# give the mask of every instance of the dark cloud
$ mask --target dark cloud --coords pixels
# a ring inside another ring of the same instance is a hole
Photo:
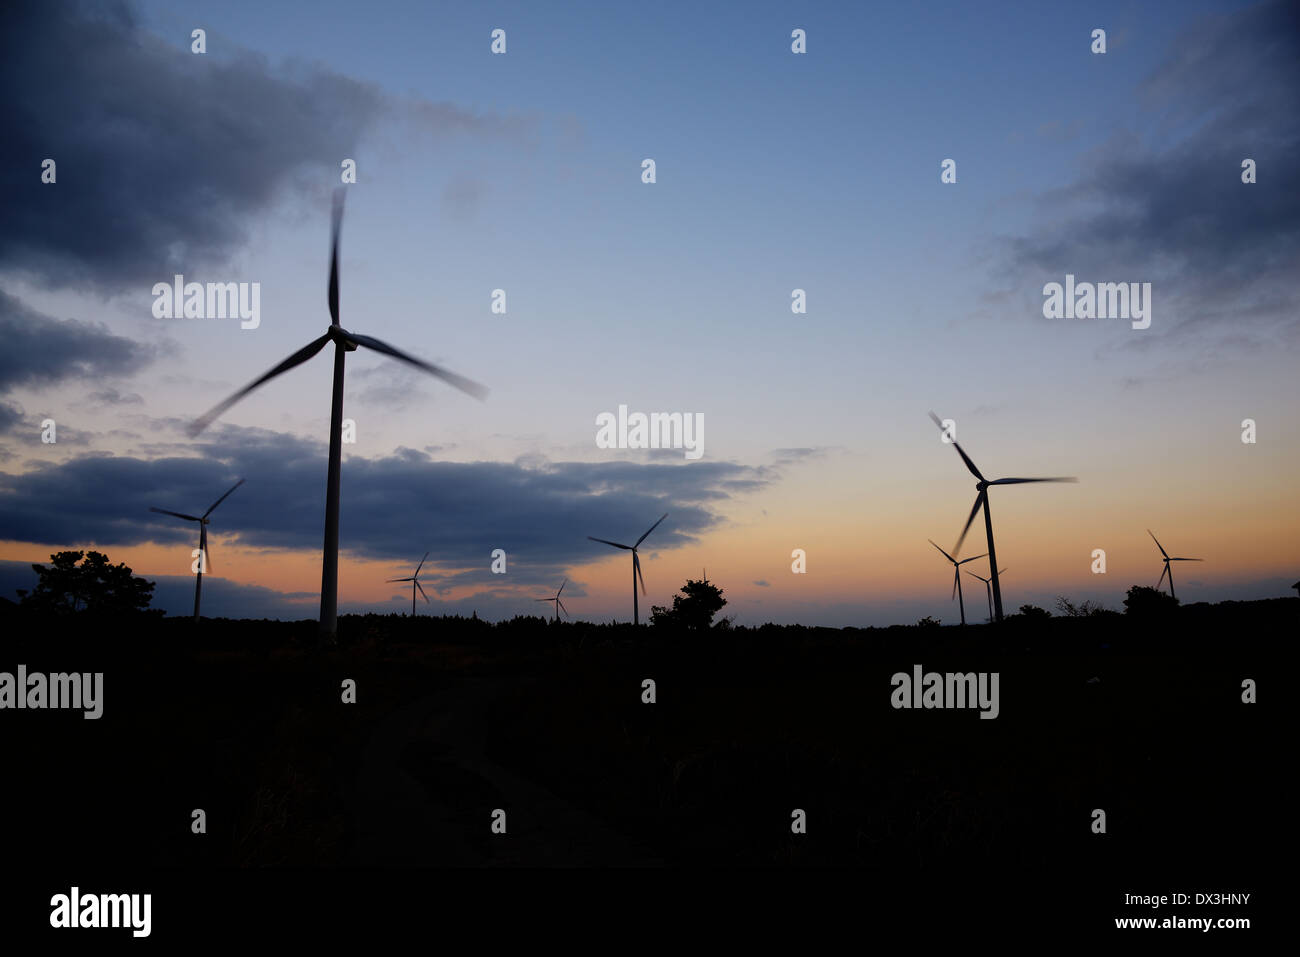
[[[110,387],[90,393],[87,397],[86,401],[91,404],[98,405],[128,405],[143,404],[143,397],[136,393],[123,393],[115,388]]]
[[[18,386],[36,386],[52,384],[73,377],[98,377],[130,374],[145,366],[161,352],[160,347],[139,342],[113,334],[102,324],[71,319],[57,320],[32,309],[0,288],[0,335],[5,345],[0,351],[0,393]]]
[[[751,583],[756,586],[765,588],[770,587],[770,583],[765,580],[755,580]]]
[[[631,543],[665,511],[671,514],[649,543],[659,550],[684,545],[721,522],[715,507],[776,480],[776,472],[722,461],[679,464],[546,462],[437,462],[421,451],[403,449],[382,459],[345,458],[342,481],[341,538],[343,549],[361,558],[414,561],[427,549],[432,550],[430,582],[441,588],[469,581],[489,582],[492,549],[506,550],[509,572],[502,585],[554,578],[571,564],[606,557],[613,550],[585,539],[588,534]],[[212,532],[236,535],[241,545],[280,549],[320,549],[323,519],[326,454],[324,444],[270,431],[224,426],[187,456],[174,454],[152,460],[89,454],[58,464],[40,464],[19,475],[0,474],[0,538],[29,542],[133,545],[148,541],[192,545],[193,525],[147,511],[152,506],[199,514],[241,476],[248,479],[214,514]]]
[[[0,101],[0,164],[7,172],[0,184],[0,260],[51,287],[84,287],[107,294],[147,287],[174,274],[226,263],[243,241],[251,214],[266,208],[282,189],[310,181],[337,183],[342,159],[354,156],[365,131],[386,111],[401,112],[419,128],[464,133],[512,128],[508,123],[467,113],[449,105],[390,101],[376,87],[297,61],[274,67],[261,55],[220,47],[200,56],[142,30],[125,4],[94,5],[62,0],[0,4],[0,86],[12,93]],[[57,162],[57,183],[40,182],[41,164],[48,157]]]
[[[15,430],[24,421],[25,411],[20,405],[6,401],[0,399],[0,434],[6,434]]]
[[[1300,190],[1295,189],[1300,151],[1300,8],[1291,3],[1270,3],[1203,20],[1173,42],[1169,56],[1138,89],[1146,128],[1116,136],[1087,155],[1081,177],[1071,186],[1041,197],[1047,224],[1033,233],[1010,241],[1008,272],[1036,309],[1042,308],[1041,283],[1061,280],[1068,271],[1081,281],[1152,281],[1154,334],[1166,330],[1175,316],[1186,323],[1185,332],[1235,331],[1238,346],[1254,344],[1274,333],[1296,336],[1300,290]],[[1247,157],[1258,163],[1258,183],[1243,185],[1241,163]],[[1241,326],[1252,329],[1244,339]]]

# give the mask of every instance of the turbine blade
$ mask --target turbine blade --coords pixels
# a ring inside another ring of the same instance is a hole
[[[1077,477],[1041,477],[1039,478],[1006,478],[990,481],[988,485],[1002,485],[1032,483],[1046,482],[1067,483],[1078,483]]]
[[[232,493],[246,481],[242,478],[215,502],[205,513],[203,517],[206,518]]]
[[[973,462],[955,440],[952,444],[971,473],[981,481],[985,480],[983,476]],[[942,422],[932,411],[928,414],[942,432],[943,428]]]
[[[200,517],[158,508],[151,506],[150,511],[174,516],[182,519],[201,522],[203,520]]]
[[[954,552],[959,552],[964,539],[980,508],[983,502],[987,491],[981,490],[978,494],[971,512],[954,549]]]
[[[420,594],[428,604],[430,602],[420,583],[415,579],[414,583]]]
[[[211,573],[212,566],[209,549],[207,543],[206,524],[201,524],[200,541],[200,548],[202,565],[200,566],[205,573]]]
[[[665,513],[661,518],[652,525],[637,541],[633,547],[638,547],[659,524],[666,518],[668,513]]]
[[[566,617],[569,617],[569,612],[568,614],[567,609],[557,598],[557,602],[561,611],[563,612]]]
[[[204,430],[217,418],[238,401],[262,384],[288,370],[307,361],[319,352],[331,340],[331,335],[326,333],[292,355],[265,374],[211,409],[192,424],[188,430],[190,436],[194,437]]]
[[[987,556],[987,553],[983,553],[983,554],[964,559],[955,564],[962,564],[979,559]]]
[[[562,584],[557,592],[556,598],[558,599],[560,594],[562,593],[563,589],[567,583],[567,577]]]
[[[335,190],[333,201],[331,237],[331,259],[328,292],[328,304],[332,325],[338,326],[340,322],[339,311],[339,283],[338,250],[345,194],[345,190],[341,187]]]
[[[385,354],[421,369],[441,379],[456,388],[482,401],[488,395],[488,389],[477,382],[414,357],[376,338],[345,331],[343,336],[355,343]]]
[[[533,600],[537,601],[544,602],[549,602],[554,600],[555,599],[547,598],[540,598],[536,599]]]
[[[647,595],[647,592],[640,566],[639,557],[635,550],[633,552],[634,564],[634,568],[637,576],[640,581],[643,595]]]
[[[1162,570],[1162,574],[1156,586],[1157,590],[1163,582],[1166,575],[1169,571],[1167,563]]]
[[[980,580],[987,582],[988,580],[983,577],[976,574],[966,569],[967,574]]]
[[[1157,545],[1159,549],[1166,558],[1168,558],[1168,554],[1163,548],[1153,534],[1149,528],[1148,533],[1153,539]]]
[[[591,540],[603,543],[622,549],[629,550],[633,548],[633,547],[603,539],[587,536]]]
[[[954,568],[954,579],[952,593],[949,600],[955,600],[957,592],[959,578],[959,574],[956,568]]]
[[[1197,558],[1188,558],[1172,557],[1168,560],[1173,561],[1204,561],[1203,559]]]
[[[956,563],[955,559],[935,543],[931,540],[927,540],[938,550],[951,562]]]
[[[413,578],[417,576],[423,565],[428,556],[429,552],[427,550],[423,558],[422,558],[413,575]]]
[[[414,581],[414,578],[409,577],[407,578],[401,578],[397,579],[387,580],[389,583]]]

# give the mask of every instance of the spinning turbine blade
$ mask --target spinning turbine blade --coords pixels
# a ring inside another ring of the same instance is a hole
[[[1186,558],[1172,557],[1168,560],[1173,561],[1203,561],[1203,559],[1197,558]]]
[[[1166,558],[1168,558],[1168,555],[1149,528],[1148,533],[1153,539],[1157,545],[1159,549]]]
[[[954,552],[959,552],[962,544],[971,526],[983,503],[986,491],[982,490],[978,493],[973,507],[966,523],[954,549]]]
[[[949,600],[953,600],[956,598],[957,590],[957,586],[959,578],[958,572],[955,567],[954,572],[954,579],[952,593]]]
[[[246,481],[242,478],[215,502],[211,506],[204,515],[203,518],[207,518],[228,496]]]
[[[423,558],[422,558],[413,575],[413,578],[417,576],[423,565],[428,556],[429,552],[426,552]]]
[[[201,563],[200,567],[202,571],[210,573],[212,566],[210,560],[208,547],[207,543],[206,524],[201,524],[200,543],[200,559]]]
[[[637,541],[633,547],[638,547],[658,525],[668,516],[666,512],[661,518],[652,525]]]
[[[421,584],[417,580],[413,580],[416,587],[421,595],[428,604],[429,601],[427,595],[424,591]]]
[[[155,507],[151,507],[150,511],[174,516],[186,520],[202,522],[202,518]]]
[[[927,540],[938,550],[951,562],[955,562],[951,555],[950,555],[935,543],[931,540]]]
[[[628,550],[632,549],[633,547],[603,539],[587,536],[591,540],[610,545],[621,549]]]
[[[388,583],[403,582],[414,581],[414,578],[408,577],[407,578],[403,578],[388,580],[387,579]]]
[[[355,333],[344,331],[343,336],[354,343],[388,355],[421,369],[441,379],[456,388],[482,401],[489,394],[486,387],[472,380],[409,355],[376,338]]]
[[[1077,477],[1043,477],[1041,478],[1006,478],[990,481],[988,485],[1002,485],[1032,483],[1046,482],[1069,483],[1078,483]]]
[[[339,326],[339,286],[338,263],[338,247],[345,192],[341,187],[335,191],[333,199],[331,241],[331,262],[328,291],[328,304],[333,326]]]
[[[558,599],[560,594],[562,593],[563,589],[567,583],[567,577],[562,584],[557,592],[556,598]]]
[[[952,444],[971,473],[981,481],[985,480],[983,476],[973,462],[956,441],[953,441]],[[944,428],[941,421],[932,411],[928,414],[942,432]]]
[[[1166,564],[1163,569],[1160,579],[1155,587],[1157,589],[1160,587],[1169,571],[1168,565]]]
[[[570,614],[567,612],[567,608],[563,605],[562,601],[556,600],[559,607],[567,618]]]
[[[642,593],[643,595],[647,594],[646,586],[645,586],[638,555],[634,549],[633,553],[634,561],[634,568],[637,576],[640,581]]]
[[[292,355],[265,374],[211,409],[197,420],[189,427],[188,432],[191,437],[196,436],[205,429],[217,418],[238,401],[262,384],[288,370],[307,361],[319,352],[331,340],[331,335],[326,333]]]
[[[987,552],[982,554],[965,559],[955,563],[955,564],[959,565],[982,558],[987,556]]]

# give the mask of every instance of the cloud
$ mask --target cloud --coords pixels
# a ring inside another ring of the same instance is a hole
[[[98,405],[130,405],[143,404],[143,397],[136,393],[123,393],[115,388],[109,387],[91,393],[85,398],[88,403]]]
[[[722,461],[679,464],[552,462],[535,459],[513,462],[437,462],[421,451],[402,449],[381,459],[348,458],[343,465],[340,534],[343,549],[359,558],[408,561],[431,549],[429,582],[441,588],[472,581],[490,581],[490,554],[495,547],[507,550],[510,585],[549,580],[571,565],[607,557],[610,548],[587,540],[587,534],[631,542],[663,512],[671,513],[650,544],[661,550],[688,544],[723,521],[717,509],[733,498],[766,486],[778,477],[777,472]],[[240,476],[248,481],[213,514],[212,534],[234,536],[243,547],[319,550],[323,518],[326,450],[324,444],[266,430],[224,426],[186,455],[172,454],[150,460],[127,456],[85,455],[56,464],[40,463],[20,475],[0,473],[0,525],[9,539],[37,543],[128,546],[146,542],[189,543],[193,536],[191,525],[148,511],[153,506],[191,513],[204,510]]]
[[[765,580],[755,580],[751,583],[756,586],[765,588],[770,587],[770,583]]]
[[[324,179],[337,183],[341,159],[354,156],[368,129],[384,116],[404,117],[419,130],[451,133],[514,132],[520,124],[465,112],[451,105],[392,99],[373,86],[300,61],[273,66],[261,55],[224,46],[199,56],[141,29],[127,4],[93,5],[66,0],[19,1],[0,5],[0,86],[24,92],[0,100],[0,164],[9,172],[0,183],[0,261],[45,286],[86,288],[106,295],[145,288],[172,275],[225,264],[244,241],[251,214],[266,208],[286,187]],[[50,157],[58,163],[55,185],[40,182],[41,162]]]
[[[5,345],[0,351],[0,393],[18,386],[41,386],[76,377],[99,377],[130,374],[150,363],[162,350],[158,346],[140,343],[112,333],[102,324],[71,319],[57,320],[32,309],[0,288],[0,337]]]
[[[1067,271],[1082,281],[1152,281],[1154,334],[1167,329],[1175,316],[1183,332],[1219,336],[1231,331],[1237,348],[1255,346],[1277,335],[1295,339],[1300,328],[1296,317],[1300,303],[1300,192],[1294,188],[1295,157],[1300,150],[1300,13],[1292,3],[1269,3],[1201,20],[1173,43],[1169,57],[1139,86],[1138,97],[1146,123],[1143,130],[1119,133],[1087,155],[1081,175],[1072,185],[1040,197],[1047,223],[1033,233],[1009,240],[1005,247],[1007,273],[1038,309],[1042,282],[1061,281]],[[1240,179],[1245,157],[1258,163],[1258,183],[1246,186]]]

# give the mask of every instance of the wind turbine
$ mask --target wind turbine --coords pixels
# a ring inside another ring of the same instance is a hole
[[[198,522],[200,527],[199,549],[200,553],[196,581],[195,597],[193,618],[196,623],[199,619],[202,576],[208,561],[207,539],[206,534],[210,515],[233,491],[243,484],[245,480],[241,478],[238,482],[212,504],[208,510],[201,516],[196,516],[153,507],[149,509],[157,513],[166,514],[186,520]]]
[[[640,568],[639,558],[637,550],[639,546],[658,525],[667,517],[666,513],[657,521],[631,546],[603,539],[588,536],[589,539],[632,552],[633,566],[634,626],[639,624],[639,611],[637,591],[637,583],[640,578],[642,594],[646,591]]]
[[[985,556],[981,555],[961,560],[955,559],[931,540],[930,543],[954,566],[954,596],[958,598],[962,626],[966,624],[964,616],[964,601],[959,577],[961,565]]]
[[[968,519],[953,551],[959,553],[962,542],[982,505],[984,513],[996,620],[1001,621],[1003,616],[1002,605],[988,495],[987,490],[990,486],[1045,482],[1078,482],[1077,478],[1071,477],[986,479],[956,441],[951,442],[968,469],[977,479],[977,497]],[[930,412],[930,417],[943,432],[943,424],[934,413]]]
[[[991,585],[990,587],[991,578],[986,578],[969,571],[965,572],[969,574],[985,583],[986,587],[986,596],[988,600],[989,616],[990,623],[993,619],[993,607]],[[999,575],[1004,574],[1007,569],[1003,568],[998,571]]]
[[[1171,598],[1176,598],[1174,590],[1172,570],[1169,562],[1176,561],[1203,561],[1203,559],[1195,558],[1170,557],[1155,537],[1153,533],[1148,528],[1148,532],[1156,543],[1163,556],[1164,568],[1160,579],[1155,587],[1157,590],[1163,582],[1166,575],[1168,574],[1170,594]]]
[[[348,331],[339,325],[339,277],[338,244],[345,192],[341,188],[335,192],[332,219],[331,260],[327,294],[331,323],[324,334],[287,358],[269,371],[210,410],[190,427],[189,434],[194,437],[239,400],[269,380],[311,359],[331,341],[335,347],[331,411],[320,617],[319,630],[324,639],[332,641],[336,633],[337,619],[338,547],[342,416],[345,354],[363,346],[400,360],[435,376],[466,393],[480,399],[486,396],[487,388],[469,379],[409,355],[378,339]]]
[[[416,603],[416,589],[428,604],[429,600],[418,580],[418,575],[424,562],[427,558],[429,551],[425,555],[421,560],[414,573],[411,577],[388,580],[389,583],[404,582],[408,581],[412,583],[412,617],[415,617]]]
[[[562,608],[567,617],[567,608],[564,607],[560,598],[563,588],[567,582],[566,578],[553,598],[543,598],[535,599],[535,601],[550,602],[555,602],[555,620],[559,622],[560,612]]]

